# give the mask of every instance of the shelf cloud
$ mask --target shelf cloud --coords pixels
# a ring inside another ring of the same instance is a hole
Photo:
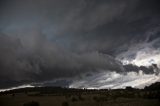
[[[154,74],[159,75],[160,62],[159,58],[160,48],[160,36],[159,38],[160,30],[160,13],[159,0],[117,0],[45,0],[1,0],[0,3],[0,89],[12,87],[26,84],[41,83],[58,79],[70,79],[69,84],[81,76],[88,74],[96,77],[96,75],[92,73],[109,73],[116,72],[116,74],[120,74],[125,77],[128,73],[133,72],[139,73],[141,71],[148,75]]]

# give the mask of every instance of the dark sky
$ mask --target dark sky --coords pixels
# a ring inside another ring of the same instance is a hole
[[[147,74],[155,73],[155,69],[159,68],[159,60],[150,59],[149,61],[154,61],[154,65],[146,66],[137,66],[137,64],[122,64],[121,60],[126,60],[130,61],[138,58],[142,54],[140,51],[147,54],[141,57],[157,55],[158,57],[160,46],[160,0],[1,0],[0,3],[0,88],[6,88],[24,84],[37,83],[58,79],[68,78],[71,79],[86,73],[109,72],[125,73],[132,71],[137,72],[140,70]],[[64,84],[62,80],[59,85]]]

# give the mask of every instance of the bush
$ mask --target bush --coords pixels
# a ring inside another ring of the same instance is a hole
[[[93,99],[94,101],[99,102],[100,102],[100,99],[96,96],[94,96]]]
[[[39,103],[35,101],[30,101],[32,102],[24,103],[23,106],[39,106]]]
[[[69,106],[68,102],[62,102],[62,106]]]
[[[81,95],[80,95],[78,96],[79,100],[83,101],[84,99],[84,97],[83,99]]]
[[[74,102],[78,101],[77,98],[74,97],[73,96],[71,101]]]
[[[94,101],[99,102],[108,101],[108,98],[106,97],[98,97],[94,96],[93,99]]]

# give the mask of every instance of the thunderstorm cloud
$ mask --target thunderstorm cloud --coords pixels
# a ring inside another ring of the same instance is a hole
[[[47,85],[53,85],[74,87],[83,88],[81,87],[96,88],[100,88],[111,87],[115,88],[122,87],[117,85],[117,82],[125,86],[125,82],[130,81],[142,80],[149,78],[157,78],[159,76],[160,60],[160,13],[159,0],[1,0],[0,3],[0,89],[18,86],[26,84],[46,86]],[[130,74],[133,74],[134,78],[129,78]],[[110,81],[106,80],[111,77]],[[144,74],[140,74],[141,71]],[[151,81],[157,81],[156,79]],[[91,80],[95,79],[94,82]]]

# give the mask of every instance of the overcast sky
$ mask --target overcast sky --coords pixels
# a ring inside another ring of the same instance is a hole
[[[116,74],[124,74],[120,77],[125,77],[126,73],[131,72],[139,73],[140,69],[144,74],[159,74],[160,60],[160,0],[1,0],[0,3],[0,89],[5,88],[13,87],[25,84],[41,83],[41,85],[52,84],[64,85],[73,83],[73,79],[87,80],[89,78],[102,77],[94,74],[99,73],[107,73],[116,72]],[[59,81],[59,79],[70,79],[67,81]],[[54,83],[50,84],[50,81]],[[109,83],[105,83],[106,86]]]

